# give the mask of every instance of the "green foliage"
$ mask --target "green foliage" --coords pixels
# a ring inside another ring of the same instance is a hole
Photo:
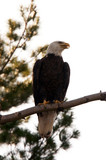
[[[42,57],[44,57],[46,53],[46,51],[48,47],[48,45],[44,45],[46,46],[40,47],[37,49],[37,52],[42,54]]]
[[[6,111],[10,110],[13,106],[17,108],[18,105],[22,104],[27,102],[29,97],[32,95],[32,86],[31,77],[32,77],[31,73],[32,68],[30,68],[29,64],[25,62],[22,55],[21,60],[17,57],[17,53],[20,54],[20,49],[23,51],[27,50],[28,44],[33,37],[37,35],[39,27],[39,18],[37,15],[36,6],[33,0],[31,0],[31,4],[29,7],[25,7],[21,6],[20,9],[21,16],[23,20],[23,23],[10,19],[8,21],[8,31],[5,39],[0,38],[0,106],[2,111]],[[79,138],[79,131],[72,128],[73,118],[73,114],[70,110],[66,110],[59,114],[55,122],[53,130],[53,136],[47,139],[41,139],[35,126],[35,131],[33,134],[28,128],[22,128],[22,120],[9,123],[4,125],[0,125],[0,144],[6,144],[11,146],[11,150],[7,151],[6,155],[2,155],[0,151],[0,160],[16,160],[20,159],[25,160],[53,160],[56,153],[61,149],[67,149],[71,146],[70,141],[73,138]],[[44,47],[39,47],[36,51],[32,51],[32,54],[26,54],[27,58],[32,60],[34,58],[36,61],[40,53],[42,57],[45,55],[48,45],[42,46]],[[31,117],[28,117],[23,123],[29,123]],[[31,66],[33,66],[32,63],[33,63],[31,60]]]
[[[20,23],[15,21],[11,19],[8,20],[9,30],[14,31],[19,28],[20,28],[21,24],[20,26]]]
[[[9,19],[8,22],[9,32],[8,30],[7,37],[11,40],[17,41],[19,38],[18,34],[14,33],[16,29],[20,29],[21,25],[20,23],[15,21],[11,19]]]
[[[19,77],[27,77],[30,73],[30,69],[29,69],[27,64],[25,64],[23,60],[21,61],[19,61],[16,57],[12,59],[10,63],[4,70],[3,74],[1,74],[0,81],[1,88],[0,93],[1,102],[2,110],[7,110],[11,108],[13,106],[19,106],[17,105],[24,103],[22,102],[27,102],[28,97],[32,94],[32,87],[30,78],[26,78],[28,79],[23,81],[25,82],[18,81]]]
[[[29,39],[31,38],[36,35],[37,35],[36,29],[37,30],[39,28],[38,25],[32,25],[34,26],[30,26],[26,31],[26,36],[27,40],[31,40]]]

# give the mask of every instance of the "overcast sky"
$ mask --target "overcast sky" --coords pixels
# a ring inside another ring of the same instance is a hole
[[[70,84],[68,89],[67,96],[69,100],[77,98],[83,96],[98,92],[101,90],[106,91],[106,54],[106,0],[36,0],[38,13],[40,17],[40,26],[39,35],[37,36],[33,45],[37,46],[47,44],[55,40],[61,40],[70,43],[70,49],[63,52],[63,56],[64,60],[68,62],[71,69],[71,73]],[[74,127],[80,130],[81,134],[78,140],[72,140],[72,148],[67,151],[62,151],[56,156],[57,160],[64,159],[71,160],[69,159],[76,160],[80,159],[83,160],[88,160],[93,159],[100,160],[106,160],[106,124],[105,126],[106,118],[106,102],[98,102],[100,101],[82,105],[77,107],[73,109],[74,115]],[[0,3],[0,31],[3,35],[7,26],[6,21],[7,18],[15,18],[20,15],[18,15],[18,4],[22,2],[26,4],[26,0],[8,0],[2,0]]]

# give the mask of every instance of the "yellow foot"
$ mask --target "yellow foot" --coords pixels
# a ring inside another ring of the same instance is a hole
[[[44,105],[51,103],[48,101],[44,100],[43,103],[39,103],[38,105],[43,105],[46,106]]]
[[[55,103],[59,103],[59,104],[63,102],[63,101],[56,100],[52,101]]]

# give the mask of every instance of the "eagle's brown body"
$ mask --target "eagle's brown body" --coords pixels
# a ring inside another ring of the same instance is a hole
[[[46,56],[40,60],[38,60],[35,64],[33,72],[33,84],[34,94],[35,104],[38,105],[38,103],[43,103],[44,100],[49,101],[52,103],[55,100],[63,101],[65,96],[66,92],[69,82],[69,78],[70,72],[68,64],[65,61],[64,63],[62,57],[58,56],[56,56],[53,54],[48,54],[48,56]]]

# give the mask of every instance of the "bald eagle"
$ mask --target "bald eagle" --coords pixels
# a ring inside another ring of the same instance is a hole
[[[70,46],[69,44],[61,41],[56,41],[52,43],[48,46],[47,53],[45,57],[39,60],[37,60],[34,66],[33,71],[33,92],[35,104],[36,105],[43,103],[44,104],[49,102],[50,103],[55,103],[60,101],[60,102],[64,100],[66,92],[68,87],[70,74],[70,69],[68,63],[64,62],[62,57],[61,54],[63,50],[69,48]],[[39,122],[38,127],[39,133],[41,137],[46,137],[46,138],[50,137],[52,133],[53,125],[55,119],[57,115],[57,112],[55,111],[48,111],[46,112],[38,113],[38,120]]]

